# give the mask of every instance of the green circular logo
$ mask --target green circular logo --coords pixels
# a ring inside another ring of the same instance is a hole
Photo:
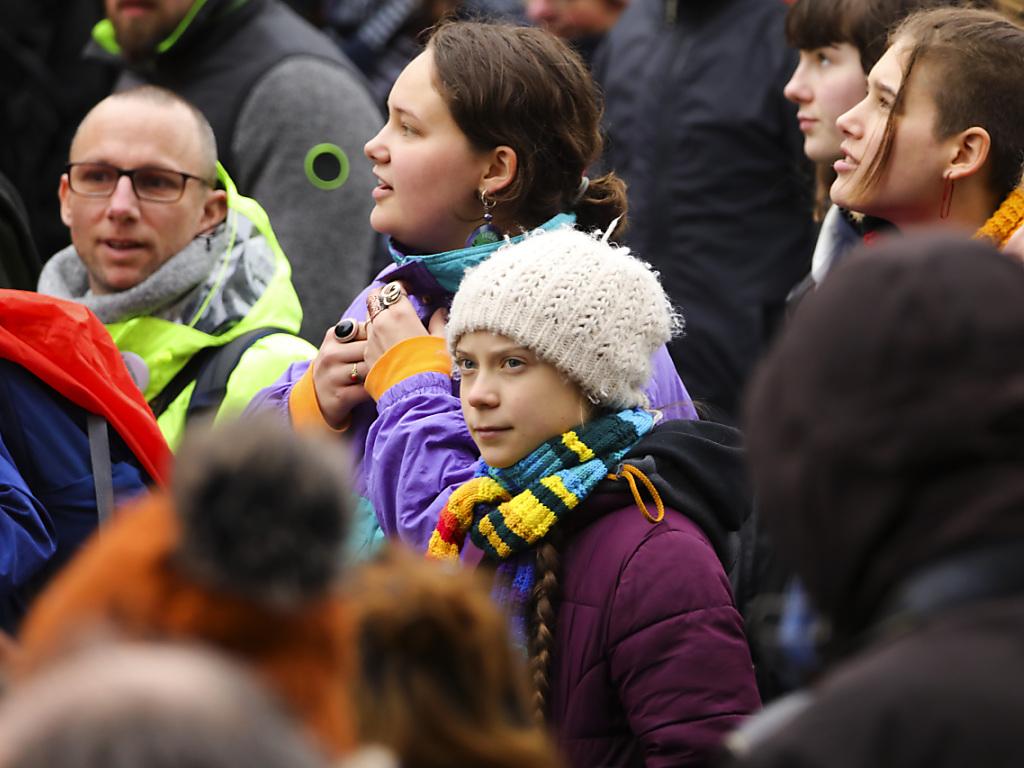
[[[350,168],[349,161],[344,151],[336,145],[331,143],[321,143],[312,147],[305,156],[304,167],[306,175],[311,184],[320,189],[331,190],[341,187],[348,179]]]

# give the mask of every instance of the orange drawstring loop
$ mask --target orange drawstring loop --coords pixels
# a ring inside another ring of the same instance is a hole
[[[622,464],[620,474],[609,474],[608,478],[613,481],[625,479],[629,486],[637,506],[652,525],[663,521],[665,510],[664,505],[658,491],[648,477],[640,470],[633,465]],[[636,479],[640,480],[650,494],[657,510],[657,516],[652,516],[642,497],[636,483]]]

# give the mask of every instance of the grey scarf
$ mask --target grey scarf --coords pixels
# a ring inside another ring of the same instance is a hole
[[[220,227],[212,235],[198,237],[138,285],[116,293],[105,295],[94,295],[89,288],[88,271],[72,244],[56,254],[46,263],[40,276],[38,291],[41,293],[78,302],[92,310],[103,323],[112,323],[142,315],[150,315],[178,321],[178,317],[166,317],[165,313],[173,310],[174,306],[209,275],[225,245],[221,240],[225,227]]]
[[[72,245],[54,255],[44,267],[39,282],[39,292],[85,304],[106,324],[122,321],[139,316],[151,316],[178,323],[193,325],[197,330],[216,334],[245,316],[264,291],[275,271],[273,255],[262,236],[258,236],[250,220],[232,210],[228,220],[237,227],[234,244],[230,243],[231,226],[222,224],[209,235],[199,236],[138,285],[115,294],[95,295],[88,287],[88,271]],[[205,303],[198,321],[194,316]]]

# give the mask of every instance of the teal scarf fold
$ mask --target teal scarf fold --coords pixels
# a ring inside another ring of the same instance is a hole
[[[400,266],[416,261],[421,262],[445,291],[456,293],[466,271],[484,261],[492,255],[494,251],[507,243],[514,243],[523,239],[528,233],[523,234],[489,243],[433,254],[409,255],[402,253],[393,241],[389,239],[388,245],[393,261]],[[541,225],[538,229],[549,230],[564,226],[574,226],[576,219],[575,214],[561,213]]]

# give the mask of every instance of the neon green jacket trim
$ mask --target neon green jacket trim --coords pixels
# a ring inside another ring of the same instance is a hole
[[[149,316],[141,316],[106,325],[119,349],[139,355],[149,367],[150,380],[144,392],[146,400],[153,400],[199,349],[223,345],[251,330],[264,327],[281,328],[290,333],[272,334],[259,340],[245,352],[228,381],[227,394],[216,416],[217,420],[239,413],[259,390],[273,383],[289,364],[314,357],[317,349],[297,335],[302,321],[301,305],[292,285],[289,262],[277,242],[266,214],[256,201],[239,195],[233,183],[219,166],[218,174],[227,191],[229,239],[219,264],[213,270],[225,270],[234,249],[268,245],[273,254],[274,272],[264,291],[240,321],[223,333],[212,335],[194,327],[209,309],[211,299],[223,285],[226,274],[221,274],[201,303],[200,309],[188,324],[183,324]],[[185,426],[185,413],[194,385],[190,383],[157,420],[172,450],[178,448]],[[234,242],[241,215],[255,224],[252,236],[241,242]]]
[[[207,0],[196,0],[185,16],[168,37],[161,41],[155,48],[157,54],[163,53],[173,47],[188,28]],[[116,34],[112,22],[108,19],[103,19],[92,28],[92,37],[102,49],[113,55],[119,55],[121,51],[120,47],[116,40]]]

